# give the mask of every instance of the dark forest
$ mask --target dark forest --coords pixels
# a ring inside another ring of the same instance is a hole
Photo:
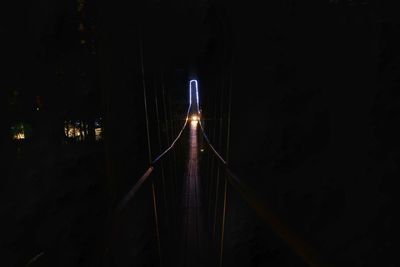
[[[0,11],[1,63],[0,99],[2,108],[0,194],[0,266],[105,267],[151,266],[288,267],[360,267],[397,266],[395,257],[394,214],[395,177],[399,177],[400,70],[400,18],[395,5],[388,1],[358,0],[280,1],[176,0],[121,1],[85,0],[24,0],[4,2]]]

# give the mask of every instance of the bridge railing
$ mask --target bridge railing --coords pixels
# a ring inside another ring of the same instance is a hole
[[[186,118],[184,124],[181,129],[177,136],[171,144],[158,156],[152,161],[150,165],[140,178],[135,184],[132,188],[124,197],[120,202],[117,207],[116,212],[118,213],[122,211],[126,205],[134,196],[141,187],[146,180],[150,177],[155,167],[158,165],[168,152],[172,150],[177,142],[180,138],[185,128],[186,128],[189,117],[191,105],[189,105]]]
[[[319,267],[326,266],[319,257],[315,249],[304,240],[297,235],[291,228],[281,221],[275,213],[269,208],[264,205],[244,182],[238,178],[230,168],[228,163],[215,148],[209,139],[202,125],[201,121],[199,121],[200,128],[203,136],[208,146],[218,161],[225,174],[225,191],[223,208],[221,232],[220,249],[220,267],[223,267],[223,257],[224,235],[226,213],[226,189],[227,183],[240,194],[241,197],[256,213],[275,233],[279,237],[299,256],[300,256],[307,265],[313,267]]]
[[[188,123],[189,117],[191,110],[191,103],[187,110],[185,119],[183,125],[175,138],[168,147],[163,150],[159,155],[152,160],[148,167],[142,175],[118,204],[115,209],[109,220],[109,224],[111,229],[110,236],[107,243],[112,243],[112,237],[116,232],[116,228],[119,222],[121,213],[128,205],[138,192],[142,189],[144,185],[154,173],[155,169],[160,166],[163,160],[175,147],[178,141],[181,137]],[[151,188],[153,197],[154,215],[156,227],[156,231],[159,254],[161,259],[161,252],[159,236],[158,214],[156,200],[156,196],[154,182],[151,182]],[[109,249],[107,246],[105,254],[106,261],[109,254]]]

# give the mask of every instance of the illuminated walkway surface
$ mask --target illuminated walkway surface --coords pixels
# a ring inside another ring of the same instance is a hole
[[[197,133],[198,125],[197,121],[192,121],[190,125],[189,146],[189,154],[184,183],[182,204],[183,208],[183,217],[180,250],[178,255],[180,259],[179,266],[210,266],[210,253],[208,252],[210,249],[210,244],[206,238],[208,235],[205,231],[204,224],[203,209],[201,201],[201,186],[198,169],[198,138]]]

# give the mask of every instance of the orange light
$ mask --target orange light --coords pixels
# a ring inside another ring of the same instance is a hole
[[[191,118],[191,121],[199,121],[199,117],[197,115],[193,115]]]

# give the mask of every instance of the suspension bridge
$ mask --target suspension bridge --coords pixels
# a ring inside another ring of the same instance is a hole
[[[151,194],[139,199],[137,205],[145,205],[152,210],[152,219],[154,223],[146,229],[154,232],[154,238],[153,242],[157,257],[152,266],[224,266],[225,225],[229,206],[227,195],[230,191],[236,191],[244,202],[265,222],[265,227],[269,227],[292,251],[307,266],[318,267],[327,265],[322,263],[315,250],[286,225],[252,193],[251,189],[230,169],[228,154],[225,159],[214,146],[206,132],[205,121],[202,115],[199,96],[199,84],[197,80],[190,80],[188,86],[189,96],[187,112],[182,120],[182,126],[168,147],[156,157],[152,158],[146,90],[144,86],[144,101],[149,160],[149,166],[117,206],[111,220],[111,230],[105,253],[104,266],[119,266],[118,261],[119,255],[130,252],[116,252],[112,244],[120,241],[117,236],[128,236],[132,225],[120,223],[124,220],[123,214],[127,212],[135,202],[138,194]],[[176,178],[181,175],[175,170],[171,181],[167,181],[164,162],[170,157],[175,157],[174,151],[183,147],[188,148],[185,152],[183,180]],[[209,151],[211,165],[207,163],[207,167],[215,168],[217,172],[216,177],[201,177],[200,172],[202,162],[200,154],[204,154],[204,150]],[[229,152],[231,99],[228,97],[228,128],[226,140],[226,151]],[[156,177],[162,180],[156,187]],[[150,186],[150,190],[142,190],[146,185]],[[135,220],[140,220],[142,214],[138,214]],[[123,246],[134,246],[128,242]],[[177,146],[185,142],[187,146]],[[159,175],[153,174],[159,170]],[[137,261],[134,266],[141,264]],[[160,138],[160,130],[157,137]]]

